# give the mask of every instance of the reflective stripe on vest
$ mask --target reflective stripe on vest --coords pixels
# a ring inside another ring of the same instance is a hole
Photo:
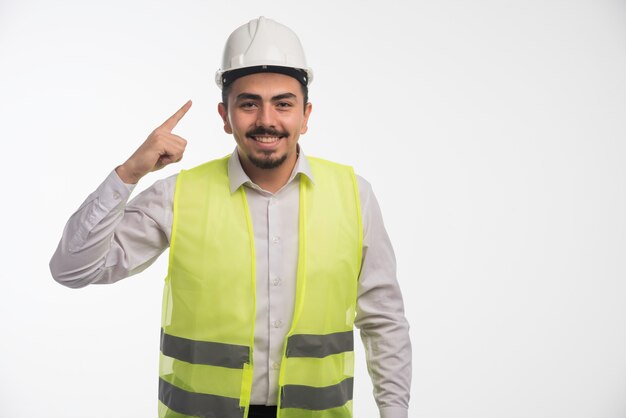
[[[229,368],[243,368],[245,363],[249,363],[249,356],[250,352],[249,347],[238,345],[219,343],[215,342],[195,341],[189,339],[167,335],[161,328],[161,351],[164,355],[193,364],[201,364],[219,366]]]
[[[239,406],[239,399],[216,396],[215,395],[189,392],[179,388],[159,378],[159,401],[173,411],[190,416],[201,417],[231,417],[243,418],[245,409]]]
[[[324,335],[309,335],[303,334],[297,335],[293,335],[288,338],[286,350],[286,357],[309,357],[322,358],[332,354],[336,354],[348,351],[353,351],[354,348],[353,335],[352,331],[348,331]]]
[[[231,195],[228,180],[227,158],[207,163],[179,174],[175,192],[169,267],[163,297],[159,398],[159,417],[209,416],[236,418],[247,416],[252,383],[256,280],[254,237],[250,215],[243,186]],[[347,418],[352,416],[353,359],[353,325],[355,313],[357,282],[361,263],[362,227],[356,178],[351,168],[309,157],[315,183],[300,174],[299,245],[294,316],[285,344],[279,379],[279,417]]]
[[[325,410],[342,406],[352,400],[353,384],[353,378],[348,378],[335,385],[320,388],[302,385],[286,385],[282,387],[281,398],[281,408],[295,408],[311,410]]]

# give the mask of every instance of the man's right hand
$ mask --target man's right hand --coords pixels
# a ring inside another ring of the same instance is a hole
[[[172,133],[172,131],[187,112],[193,103],[189,100],[174,114],[161,125],[154,130],[143,143],[126,162],[116,168],[116,172],[123,182],[129,184],[135,184],[145,175],[150,172],[158,170],[173,162],[177,162],[181,160],[187,143],[185,139]]]

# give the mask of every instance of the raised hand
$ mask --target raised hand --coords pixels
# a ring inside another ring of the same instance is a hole
[[[172,131],[187,112],[193,103],[189,99],[181,108],[150,134],[144,142],[132,155],[126,162],[116,168],[116,171],[124,183],[131,184],[137,183],[143,176],[152,171],[158,170],[173,162],[177,162],[181,160],[187,143],[187,141],[181,137],[172,133]]]

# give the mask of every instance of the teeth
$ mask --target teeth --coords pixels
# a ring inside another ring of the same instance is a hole
[[[258,136],[253,138],[258,142],[267,143],[272,143],[277,141],[281,138],[277,137],[266,137]]]

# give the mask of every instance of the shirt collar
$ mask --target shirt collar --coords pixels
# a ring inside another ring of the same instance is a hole
[[[234,193],[237,189],[243,185],[253,185],[258,187],[248,176],[243,169],[238,154],[237,149],[235,149],[228,161],[228,175],[230,188],[230,192]],[[287,183],[291,182],[296,178],[298,174],[302,174],[308,177],[310,181],[314,184],[314,179],[309,161],[303,153],[298,143],[299,156]]]

